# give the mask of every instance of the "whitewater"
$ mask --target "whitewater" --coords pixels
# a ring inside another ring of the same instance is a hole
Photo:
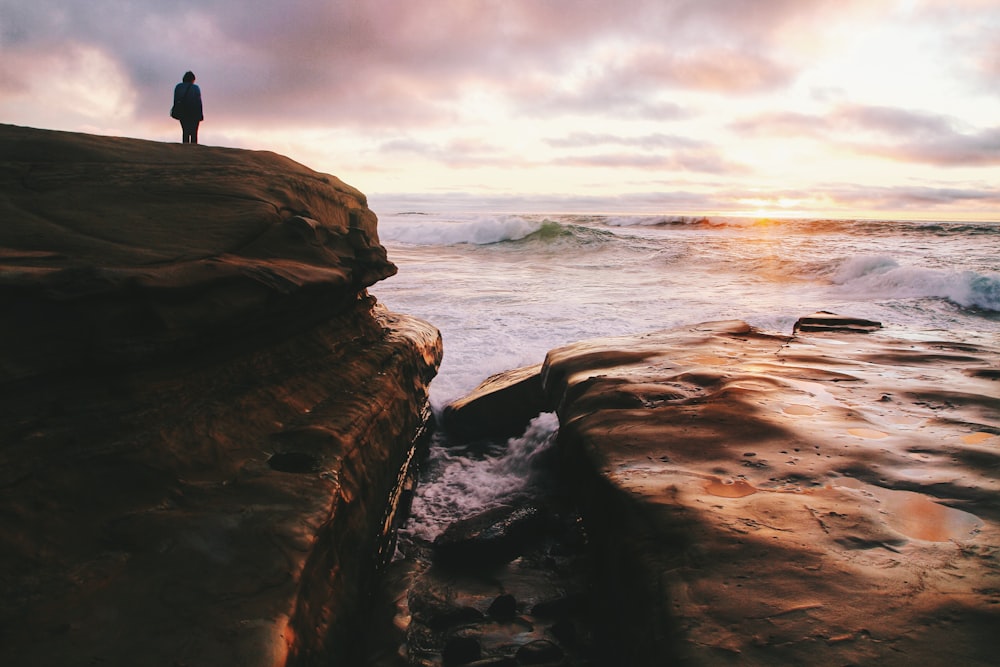
[[[880,321],[888,334],[1000,345],[1000,223],[711,218],[645,215],[533,215],[379,211],[379,237],[400,272],[369,290],[389,309],[426,319],[442,331],[445,353],[438,377],[431,384],[431,403],[436,413],[494,373],[542,362],[548,350],[587,338],[647,332],[706,321],[740,319],[769,332],[790,333],[796,319],[820,310]],[[429,541],[453,520],[531,492],[534,462],[552,445],[558,425],[553,415],[541,415],[521,438],[492,444],[451,442],[447,433],[436,434],[407,527],[401,533],[404,539]]]

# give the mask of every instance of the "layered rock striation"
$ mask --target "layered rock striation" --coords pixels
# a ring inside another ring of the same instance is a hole
[[[441,336],[430,324],[382,309],[365,289],[395,271],[378,239],[375,216],[358,190],[275,154],[0,126],[0,304],[5,316],[0,338],[0,654],[5,664],[126,664],[257,665],[311,664],[349,655],[361,607],[380,549],[385,549],[403,479],[427,418],[427,387],[441,360]]]

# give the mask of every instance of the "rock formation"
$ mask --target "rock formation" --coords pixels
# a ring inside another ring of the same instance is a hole
[[[1000,392],[996,374],[1000,350],[985,344],[837,331],[827,317],[821,331],[786,336],[763,333],[740,322],[710,323],[677,330],[583,342],[549,352],[543,372],[544,386],[560,417],[560,442],[598,556],[608,626],[622,665],[686,665],[994,664],[1000,651],[1000,513],[998,507],[1000,452]]]
[[[427,323],[383,310],[365,289],[395,271],[378,239],[375,218],[361,192],[272,153],[160,143],[0,126],[0,306],[5,314],[0,340],[0,651],[3,664],[62,665],[74,664],[251,665],[313,664],[349,652],[360,605],[387,535],[403,479],[427,416],[427,386],[441,359],[441,335]]]
[[[539,374],[547,400],[532,409],[558,411],[561,464],[580,506],[594,559],[595,632],[601,664],[692,665],[995,664],[1000,647],[1000,512],[998,508],[1000,453],[1000,350],[985,341],[952,342],[917,332],[879,330],[879,323],[818,313],[799,321],[792,336],[765,333],[740,322],[718,322],[640,335],[584,341],[550,351]],[[455,412],[518,401],[532,368],[496,375],[453,408]],[[508,414],[510,424],[493,415],[501,431],[521,422],[522,406]]]

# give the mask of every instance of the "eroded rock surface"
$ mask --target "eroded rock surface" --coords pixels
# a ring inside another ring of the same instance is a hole
[[[443,423],[446,428],[464,438],[513,437],[523,433],[531,420],[545,410],[546,398],[541,388],[541,363],[532,366],[507,371],[490,376],[469,394],[454,401],[445,407],[442,416]]]
[[[441,359],[441,336],[430,324],[381,309],[364,289],[395,271],[378,241],[375,217],[357,190],[275,154],[0,127],[0,305],[5,311],[0,350],[0,663],[29,665],[301,665],[348,654],[370,577],[414,448],[427,417],[427,387]]]
[[[549,352],[544,369],[544,385],[560,416],[560,443],[579,492],[592,543],[598,546],[604,607],[622,665],[780,664],[988,665],[1000,655],[1000,479],[1000,388],[996,373],[1000,350],[985,344],[955,343],[915,335],[905,339],[884,333],[800,333],[792,337],[766,334],[739,322],[721,322],[638,336],[585,341]]]
[[[87,363],[127,364],[173,352],[188,352],[206,344],[222,342],[318,322],[349,307],[361,290],[396,272],[377,238],[377,219],[361,193],[332,176],[318,173],[274,153],[103,137],[0,125],[0,215],[4,222],[0,235],[0,306],[11,325],[0,330],[0,381]]]

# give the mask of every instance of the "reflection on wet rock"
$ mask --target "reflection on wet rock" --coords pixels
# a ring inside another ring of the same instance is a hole
[[[804,319],[793,336],[768,334],[738,322],[717,322],[634,336],[586,341],[550,351],[542,371],[546,391],[559,416],[561,457],[574,482],[599,570],[595,590],[605,611],[600,628],[612,634],[623,664],[650,666],[673,662],[680,664],[891,664],[905,656],[929,664],[992,665],[1000,649],[1000,570],[993,559],[1000,551],[996,435],[1000,430],[1000,400],[995,377],[980,371],[1000,361],[998,348],[925,339],[899,340],[879,331],[875,323],[823,314]],[[623,400],[658,394],[672,392],[671,401]],[[680,378],[698,391],[675,391]]]

